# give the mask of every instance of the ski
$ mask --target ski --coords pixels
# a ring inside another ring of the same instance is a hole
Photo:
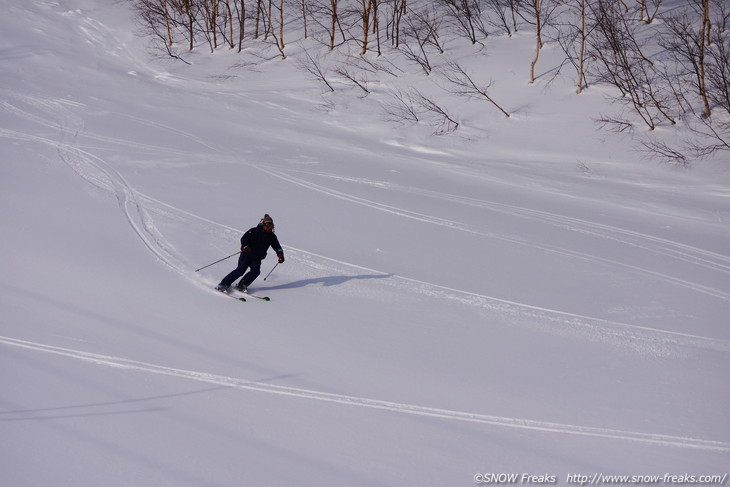
[[[241,302],[246,302],[246,300],[244,297],[236,296],[232,295],[227,292],[221,291],[216,291],[221,294],[223,294],[222,295]]]
[[[248,291],[240,291],[232,289],[227,290],[229,291],[223,291],[217,290],[222,294],[228,297],[244,302],[246,301],[246,297],[239,296],[232,293],[241,293],[248,297],[254,298],[263,301],[270,301],[270,298],[267,296],[261,296],[249,293]]]
[[[232,299],[234,299],[241,302],[246,302],[246,299],[243,297],[235,296],[225,293],[221,293],[224,295]]]
[[[270,301],[270,298],[267,296],[260,296],[246,292],[245,294],[248,296],[264,301]]]

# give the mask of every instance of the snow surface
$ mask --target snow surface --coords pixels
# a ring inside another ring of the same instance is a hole
[[[433,137],[433,127],[384,124],[381,104],[396,83],[420,81],[421,73],[372,80],[370,96],[340,80],[334,96],[304,74],[295,61],[307,43],[290,42],[286,61],[271,50],[193,52],[189,65],[151,58],[136,30],[129,6],[112,0],[7,1],[0,22],[0,307],[0,483],[4,486],[469,486],[483,473],[549,474],[566,486],[571,474],[727,474],[730,469],[730,166],[720,157],[683,170],[640,160],[628,140],[597,130],[591,119],[607,106],[599,86],[577,96],[568,78],[527,84],[532,42],[529,33],[491,40],[486,51],[463,46],[460,60],[494,83],[492,95],[514,116],[507,120],[487,103],[452,101],[463,126],[453,135]],[[232,259],[195,273],[195,269],[237,251],[239,236],[267,212],[272,215],[288,260],[254,287],[273,301],[236,303],[211,289],[235,264]],[[544,79],[552,66],[547,45],[538,66]],[[263,51],[270,59],[251,63]]]

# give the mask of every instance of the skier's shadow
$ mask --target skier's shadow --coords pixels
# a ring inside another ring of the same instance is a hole
[[[381,279],[385,279],[393,276],[395,274],[364,274],[362,275],[350,275],[328,276],[321,277],[296,281],[274,286],[260,287],[259,290],[267,290],[290,289],[303,287],[318,284],[326,287],[340,285],[353,280]]]

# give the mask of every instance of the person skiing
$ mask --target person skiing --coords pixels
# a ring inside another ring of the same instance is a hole
[[[249,229],[241,238],[241,250],[237,267],[222,279],[216,290],[226,292],[236,279],[243,276],[236,287],[238,291],[246,292],[247,288],[260,274],[261,261],[266,258],[267,251],[270,246],[276,253],[279,264],[284,262],[284,253],[274,232],[274,222],[269,215],[265,214],[256,227]]]

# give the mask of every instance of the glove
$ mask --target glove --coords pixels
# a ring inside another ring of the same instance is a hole
[[[249,247],[248,246],[244,246],[243,248],[242,246],[241,252],[247,252],[249,251]]]
[[[278,261],[279,263],[283,263],[285,260],[283,252],[279,252],[278,254],[277,252]]]

